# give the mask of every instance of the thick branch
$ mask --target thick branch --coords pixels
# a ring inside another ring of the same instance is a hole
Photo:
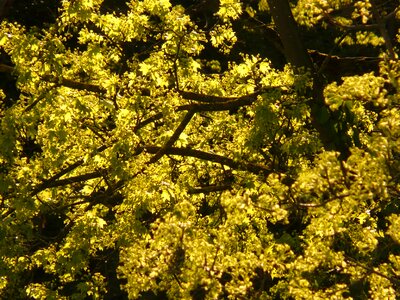
[[[180,95],[185,99],[190,100],[201,102],[210,103],[217,103],[228,102],[236,99],[238,98],[226,97],[216,96],[200,94],[193,92],[184,91],[180,91]]]
[[[185,105],[182,105],[177,108],[178,111],[189,110],[191,110],[195,112],[212,111],[221,111],[232,110],[237,109],[241,107],[250,105],[257,100],[257,96],[256,94],[252,94],[252,95],[243,96],[230,101],[224,102],[211,103],[203,104],[194,103]]]
[[[232,186],[230,185],[211,185],[213,186],[209,186],[190,188],[188,191],[189,194],[197,194],[204,193],[219,192],[232,189]]]
[[[165,155],[172,155],[192,157],[221,164],[229,167],[233,169],[244,170],[249,171],[256,174],[260,173],[269,174],[273,172],[265,166],[246,162],[239,162],[224,156],[219,155],[189,148],[184,148],[172,147],[165,150]],[[145,150],[149,153],[156,153],[162,148],[155,146],[145,146],[139,150]]]
[[[237,97],[224,97],[208,95],[199,94],[191,92],[182,92],[181,94],[183,98],[187,100],[191,100],[201,102],[207,102],[205,103],[193,103],[177,107],[177,111],[189,110],[193,110],[194,112],[211,111],[220,111],[233,110],[237,109],[241,107],[250,105],[257,100],[257,96],[271,91],[278,90],[284,93],[288,92],[280,87],[268,87],[270,88],[263,89],[251,94]]]
[[[14,68],[10,66],[4,64],[0,64],[0,72],[8,73],[12,73],[14,72]]]
[[[172,146],[179,137],[186,127],[195,113],[196,112],[192,109],[188,111],[178,127],[176,129],[172,136],[169,139],[162,148],[160,148],[157,152],[151,159],[148,163],[154,163],[160,159],[166,152],[166,150]]]
[[[282,92],[286,92],[280,87],[268,87],[270,88],[263,89],[252,94],[238,97],[223,97],[210,95],[200,94],[194,92],[182,91],[179,92],[184,99],[200,102],[204,102],[206,104],[200,104],[196,103],[179,106],[176,111],[193,110],[193,113],[204,111],[221,111],[237,109],[243,106],[249,105],[256,101],[258,95],[274,90],[279,90]],[[62,85],[73,89],[82,90],[103,94],[107,91],[103,87],[94,84],[84,83],[64,78],[60,79],[50,76],[44,76],[43,79],[47,81]],[[141,128],[157,119],[161,118],[163,116],[159,113],[138,125],[135,129],[136,130]],[[0,63],[0,72],[5,72],[10,73],[14,72],[14,68]]]
[[[31,196],[35,196],[36,195],[42,191],[50,187],[60,186],[59,182],[63,182],[59,180],[58,179],[72,171],[83,164],[85,160],[79,160],[74,163],[63,169],[56,174],[50,178],[44,181],[40,184],[31,192]],[[96,149],[95,154],[97,154],[107,149],[107,146],[103,145]]]
[[[146,119],[141,122],[138,123],[135,127],[133,131],[136,133],[139,130],[147,125],[160,119],[163,117],[163,114],[160,112]]]
[[[62,78],[60,79],[53,76],[47,75],[43,76],[43,80],[54,83],[59,84],[63,86],[68,87],[73,89],[82,90],[99,93],[103,94],[107,91],[102,87],[98,85],[88,83],[84,83],[68,79]],[[0,64],[0,72],[11,73],[15,72],[15,68],[4,64]]]
[[[57,78],[50,76],[44,76],[43,79],[47,81],[62,85],[63,86],[78,90],[81,90],[104,94],[106,93],[106,90],[102,87],[98,85],[88,83],[84,83],[68,79],[63,78],[60,80]]]
[[[288,92],[281,86],[272,86],[265,88],[261,89],[251,94],[235,97],[231,97],[233,96],[228,97],[209,95],[201,94],[193,92],[184,91],[180,91],[180,95],[181,95],[183,99],[211,104],[215,107],[218,108],[218,107],[222,108],[225,106],[229,106],[233,105],[233,108],[237,108],[237,106],[250,104],[256,100],[257,96],[269,92],[278,90],[284,93]],[[226,110],[224,109],[216,109],[219,110]]]
[[[68,178],[57,180],[50,180],[46,181],[38,186],[33,192],[32,190],[31,196],[33,196],[44,190],[48,188],[63,186],[79,182],[85,181],[96,178],[102,177],[104,174],[104,170],[99,170],[101,171],[96,171],[80,175],[74,176]]]

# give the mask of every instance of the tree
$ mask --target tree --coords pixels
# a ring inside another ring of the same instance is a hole
[[[2,93],[0,144],[0,212],[0,293],[4,299],[323,299],[395,299],[400,291],[400,121],[399,104],[400,64],[398,56],[400,10],[397,1],[343,1],[301,0],[292,2],[279,0],[131,1],[71,0],[61,2],[43,22],[23,17],[15,12],[31,11],[28,5],[12,3],[0,13],[4,18],[0,30]],[[33,1],[43,9],[45,2]]]

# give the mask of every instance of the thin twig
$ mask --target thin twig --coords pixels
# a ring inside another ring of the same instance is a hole
[[[325,20],[330,24],[339,27],[348,31],[371,31],[379,29],[379,24],[372,24],[352,25],[346,25],[341,23],[336,20],[331,16],[327,13],[324,13],[324,20]]]

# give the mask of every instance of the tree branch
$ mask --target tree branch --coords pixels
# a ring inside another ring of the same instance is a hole
[[[231,101],[214,103],[201,104],[195,103],[184,105],[177,107],[177,111],[190,110],[195,111],[193,112],[215,111],[222,111],[233,110],[241,107],[250,105],[257,100],[257,95],[252,94],[254,95],[243,96]]]
[[[331,16],[327,13],[325,13],[324,16],[324,20],[328,22],[327,23],[338,27],[343,29],[347,31],[371,31],[379,29],[379,25],[377,24],[372,24],[352,25],[348,25],[342,24],[336,20]]]
[[[360,267],[365,270],[371,273],[373,273],[377,275],[386,279],[397,286],[400,286],[400,279],[388,276],[378,271],[377,271],[373,268],[366,266],[361,263],[360,263],[355,259],[349,256],[345,255],[345,261],[351,265]]]
[[[207,103],[205,104],[198,104],[194,103],[177,107],[177,111],[193,110],[193,113],[204,111],[220,111],[236,109],[251,104],[257,100],[257,96],[273,90],[279,90],[282,92],[286,92],[280,87],[268,87],[252,94],[236,97],[225,97],[201,94],[193,92],[181,91],[179,93],[184,99]],[[106,93],[106,90],[102,87],[98,85],[88,83],[84,83],[64,78],[59,79],[49,75],[43,76],[43,80],[74,89],[94,92],[102,94]],[[162,114],[156,114],[156,115],[146,120],[135,129],[137,130],[157,119],[161,118]],[[10,73],[14,72],[15,68],[0,63],[0,72],[5,72]]]
[[[342,24],[336,20],[332,16],[325,12],[324,15],[324,19],[327,23],[341,28],[348,31],[369,31],[380,30],[381,25],[380,25],[378,20],[377,19],[378,23],[372,24],[347,25],[343,24]],[[380,17],[381,21],[385,22],[389,20],[395,16],[400,7],[397,7],[395,10],[383,17]]]
[[[256,92],[251,94],[237,97],[223,97],[208,95],[199,94],[191,92],[185,92],[182,96],[187,100],[192,100],[202,102],[208,102],[200,104],[198,103],[193,103],[185,105],[178,106],[177,111],[189,110],[193,110],[194,112],[213,111],[220,111],[233,110],[237,109],[241,107],[250,105],[257,100],[257,96],[267,92],[275,90],[279,90],[283,93],[287,92],[281,88],[283,87],[271,87]]]
[[[172,155],[192,157],[221,164],[229,167],[233,169],[250,171],[251,172],[257,174],[261,173],[266,174],[272,173],[272,170],[262,165],[245,162],[239,162],[224,156],[202,151],[189,148],[170,147],[166,149],[164,154],[168,155]],[[160,151],[161,147],[155,146],[145,146],[138,149],[139,152],[144,150],[151,154],[156,153]]]
[[[142,128],[151,123],[162,118],[163,116],[164,115],[160,112],[146,119],[141,122],[138,123],[133,130],[135,133]]]
[[[181,91],[180,94],[183,99],[201,102],[208,104],[203,104],[191,105],[194,107],[206,107],[211,109],[209,110],[227,110],[238,107],[248,105],[252,103],[257,100],[257,96],[268,92],[280,90],[283,94],[288,92],[281,86],[273,86],[261,89],[251,94],[235,97],[228,97],[209,95],[201,94],[193,92]],[[187,110],[185,109],[179,109],[185,106],[180,106],[177,110]],[[204,109],[205,111],[208,109]]]
[[[50,180],[46,181],[38,186],[33,192],[32,190],[31,196],[33,196],[46,189],[49,188],[68,185],[71,184],[79,182],[86,181],[91,179],[98,178],[103,176],[105,170],[99,170],[101,171],[96,171],[80,175],[74,176],[68,178],[57,180]]]
[[[43,80],[57,84],[74,89],[88,91],[103,94],[107,93],[106,92],[106,90],[102,87],[98,85],[88,83],[84,83],[64,78],[59,79],[59,78],[50,75],[46,75],[42,77]],[[0,72],[9,73],[13,73],[15,70],[15,68],[4,64],[0,64]]]
[[[31,192],[31,196],[35,196],[36,195],[42,191],[50,187],[60,186],[56,183],[61,181],[58,180],[58,179],[80,166],[84,163],[84,160],[79,160],[74,163],[63,169],[53,176],[48,179],[44,181],[40,184]],[[96,149],[95,154],[99,153],[103,151],[108,148],[107,146],[103,145]]]
[[[52,76],[47,75],[43,77],[44,80],[58,84],[59,84],[63,86],[78,90],[81,90],[93,92],[101,94],[105,94],[106,90],[102,87],[98,85],[88,83],[84,83],[64,78],[61,79],[61,80],[57,78]]]
[[[4,64],[0,64],[0,72],[8,73],[12,73],[14,72],[14,68],[10,66]]]
[[[200,94],[193,92],[183,91],[179,91],[180,95],[185,99],[190,100],[207,103],[219,103],[228,102],[236,99],[238,98],[228,97],[224,97],[208,95]]]
[[[197,194],[204,193],[219,192],[232,189],[232,186],[230,185],[212,185],[214,186],[209,186],[190,188],[188,191],[189,194]]]
[[[160,148],[154,156],[150,159],[149,164],[154,163],[160,159],[166,152],[166,150],[172,146],[179,137],[186,127],[195,113],[196,112],[192,109],[187,112],[185,116],[173,134],[165,144],[162,148]]]

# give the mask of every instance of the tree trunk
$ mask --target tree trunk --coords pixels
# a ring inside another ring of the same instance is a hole
[[[14,0],[0,0],[0,21],[4,19],[8,12],[11,7],[12,3],[13,5]]]
[[[287,0],[268,0],[271,15],[272,15],[277,31],[279,35],[284,48],[284,52],[288,63],[295,67],[301,68],[302,67],[312,69],[313,65],[305,47],[304,46],[299,36],[297,29],[297,25],[293,17],[289,4]]]
[[[306,97],[310,97],[313,100],[308,102],[311,110],[312,124],[318,132],[321,140],[327,150],[334,150],[340,152],[340,159],[346,159],[350,154],[349,149],[352,143],[351,139],[347,134],[347,125],[338,119],[329,109],[325,103],[323,94],[324,84],[321,76],[315,70],[311,59],[306,48],[300,38],[298,31],[297,25],[293,17],[288,0],[268,0],[271,15],[274,21],[276,29],[282,42],[287,62],[296,68],[311,70],[313,78],[313,86],[311,90],[307,91]]]

